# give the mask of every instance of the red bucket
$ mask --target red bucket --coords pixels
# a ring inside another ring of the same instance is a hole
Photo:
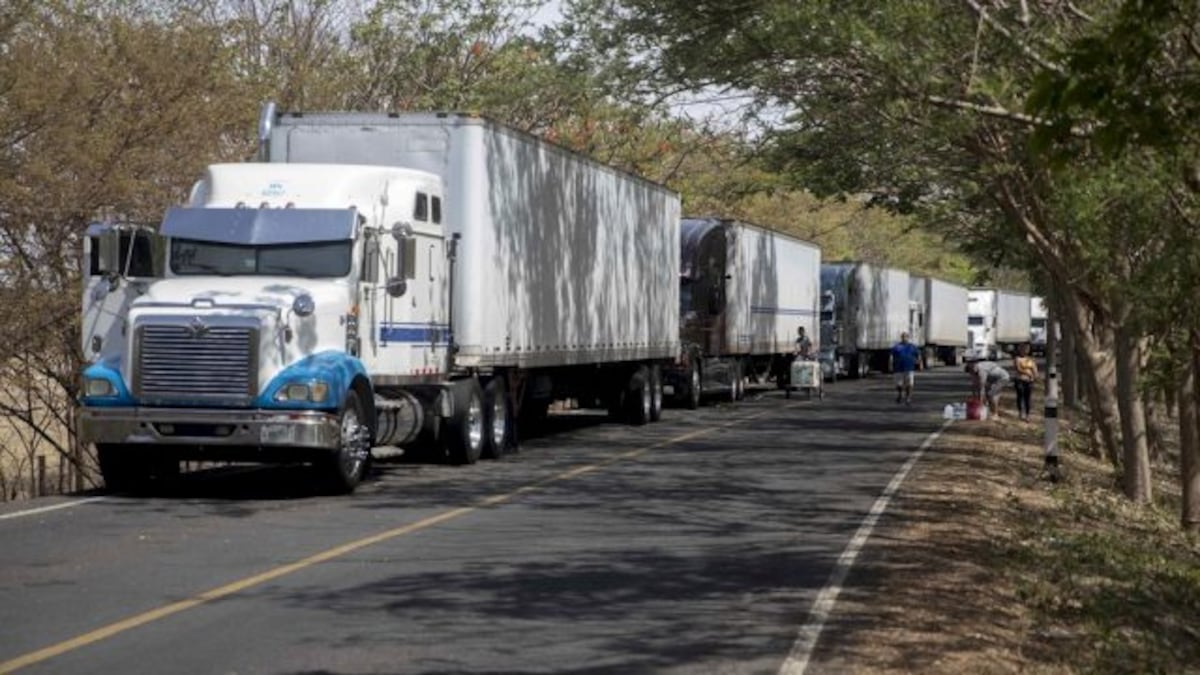
[[[982,418],[984,406],[982,401],[977,398],[969,398],[966,402],[966,417],[970,420],[978,420]]]

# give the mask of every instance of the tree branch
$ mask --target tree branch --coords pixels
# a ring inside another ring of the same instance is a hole
[[[992,18],[984,7],[975,0],[965,0],[966,4],[972,8],[980,17],[983,21],[1012,42],[1018,49],[1041,67],[1061,75],[1065,73],[1063,67],[1050,61],[1039,54],[1024,41],[1018,38],[1007,28]]]

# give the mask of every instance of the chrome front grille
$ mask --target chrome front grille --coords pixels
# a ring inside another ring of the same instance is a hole
[[[243,326],[209,326],[197,320],[187,324],[141,326],[137,330],[134,385],[135,395],[148,401],[248,401],[257,394],[257,329]]]

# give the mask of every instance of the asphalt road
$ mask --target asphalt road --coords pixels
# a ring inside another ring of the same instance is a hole
[[[60,673],[730,673],[777,672],[794,647],[837,561],[887,484],[925,439],[942,425],[941,408],[966,386],[961,371],[946,368],[920,374],[913,407],[896,406],[889,377],[831,384],[825,401],[785,400],[779,391],[753,391],[744,403],[667,411],[661,423],[638,428],[608,423],[594,414],[561,414],[513,457],[464,468],[399,461],[384,464],[352,497],[323,497],[299,468],[272,468],[187,475],[162,496],[47,499],[0,508],[0,671]]]

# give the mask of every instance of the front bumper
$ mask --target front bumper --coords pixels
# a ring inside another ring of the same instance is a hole
[[[214,447],[284,447],[334,449],[340,446],[340,427],[337,414],[320,411],[290,411],[131,407],[127,408],[80,408],[78,415],[78,435],[83,443],[198,445]]]

